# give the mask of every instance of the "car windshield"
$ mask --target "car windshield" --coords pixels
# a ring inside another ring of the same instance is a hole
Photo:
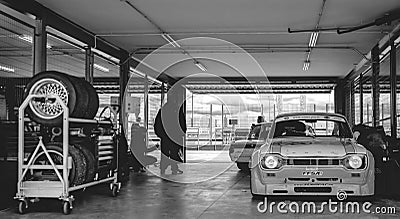
[[[270,130],[272,124],[270,123],[262,123],[260,124],[252,125],[250,132],[248,136],[248,140],[265,140],[267,137]]]
[[[276,121],[274,134],[273,135],[274,138],[294,136],[302,137],[300,136],[319,137],[332,137],[351,138],[352,134],[350,128],[345,120],[341,121],[341,119],[323,119],[319,118],[315,119],[303,119],[300,117],[297,119],[286,119]]]

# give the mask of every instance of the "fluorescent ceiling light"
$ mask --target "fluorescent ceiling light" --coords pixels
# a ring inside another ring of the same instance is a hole
[[[0,64],[0,71],[10,72],[14,73],[15,72],[15,68],[8,66],[7,66]]]
[[[309,69],[310,65],[310,61],[305,61],[303,65],[303,71],[307,71]]]
[[[95,68],[101,71],[105,72],[109,72],[109,69],[100,65],[96,64],[94,64],[94,68]]]
[[[146,74],[134,68],[130,67],[130,70],[131,74],[135,74],[142,77],[146,77]],[[162,85],[163,82],[156,79],[152,77],[147,75],[147,79],[151,81],[160,85]]]
[[[29,35],[23,34],[21,35],[19,35],[18,38],[26,42],[33,44],[33,37]],[[46,46],[47,49],[51,49],[52,47],[51,45],[47,43]]]
[[[309,42],[309,47],[315,47],[318,39],[319,33],[320,32],[312,32]]]
[[[383,56],[387,54],[391,49],[390,45],[389,47],[388,45],[383,52],[382,50],[382,53],[381,53]]]
[[[383,50],[379,56],[381,60],[383,57],[385,57],[386,53],[387,55],[388,53],[391,49],[391,46],[388,46],[384,49],[386,50]]]
[[[400,42],[400,36],[398,37],[397,38],[394,42],[395,44],[399,44]]]
[[[181,47],[170,35],[166,33],[162,33],[161,36],[169,43],[174,47],[178,47],[179,48]]]
[[[194,61],[194,63],[198,68],[204,72],[208,71],[207,70],[207,68],[201,63],[197,61]]]

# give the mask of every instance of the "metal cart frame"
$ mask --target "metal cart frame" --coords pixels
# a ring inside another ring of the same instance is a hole
[[[57,96],[38,95],[30,94],[23,102],[19,108],[18,123],[18,173],[17,192],[14,199],[19,200],[18,213],[25,213],[29,206],[29,202],[36,202],[40,198],[57,198],[63,202],[63,214],[69,214],[73,207],[74,197],[69,193],[71,192],[92,186],[102,183],[110,182],[110,189],[113,196],[117,196],[121,187],[121,183],[117,180],[118,164],[118,145],[116,149],[116,168],[112,170],[107,178],[91,182],[76,186],[70,187],[68,177],[68,169],[72,168],[72,158],[68,156],[69,138],[69,122],[100,124],[103,122],[101,121],[85,119],[69,118],[69,110],[65,103]],[[62,165],[56,165],[50,156],[42,140],[42,137],[39,137],[39,142],[34,151],[27,164],[24,164],[24,124],[26,120],[25,117],[24,112],[30,101],[35,98],[44,98],[45,101],[54,100],[62,106],[63,112],[62,126],[63,132],[62,148],[63,160]],[[33,170],[34,169],[41,169],[54,170],[59,180],[60,181],[35,181],[23,180],[29,170]],[[34,165],[33,162],[36,155],[41,148],[51,165]],[[62,168],[62,172],[58,170]]]

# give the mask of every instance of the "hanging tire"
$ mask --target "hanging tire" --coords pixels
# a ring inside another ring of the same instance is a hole
[[[83,154],[80,153],[78,149],[72,146],[69,146],[69,154],[72,158],[72,167],[68,173],[68,178],[70,186],[78,185],[83,183],[85,179],[86,173],[86,162],[84,158]],[[57,142],[53,142],[46,145],[46,148],[55,165],[62,165],[63,159],[63,154],[62,143]],[[54,170],[32,170],[31,174],[34,180],[39,181],[60,181]],[[33,159],[33,164],[38,165],[51,165],[47,158],[44,152],[40,150]],[[59,169],[59,170],[62,175],[62,169]]]
[[[74,118],[73,112],[76,111],[75,108],[79,108],[79,104],[76,99],[77,95],[77,91],[67,74],[55,71],[46,71],[40,73],[36,75],[31,79],[27,85],[25,92],[25,98],[30,94],[42,94],[46,95],[51,94],[59,96],[64,103],[68,106],[69,110],[69,115]],[[54,125],[62,123],[62,114],[63,110],[61,104],[55,104],[55,102],[46,100],[31,100],[29,103],[29,107],[27,107],[26,111],[31,119],[41,124],[48,125]]]
[[[85,116],[85,118],[92,119],[95,117],[98,111],[99,107],[99,98],[97,93],[95,89],[92,84],[91,85],[88,81],[81,79],[84,86],[88,93],[89,97],[89,101],[87,109]]]
[[[83,154],[87,164],[86,174],[84,183],[87,183],[93,181],[95,176],[96,171],[95,167],[96,165],[96,161],[94,156],[92,152],[90,152],[88,148],[84,145],[78,144],[74,144],[75,147],[79,149],[82,154]]]

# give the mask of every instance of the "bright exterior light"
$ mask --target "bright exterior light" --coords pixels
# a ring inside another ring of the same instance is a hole
[[[26,42],[33,44],[33,37],[29,35],[23,34],[19,36],[18,37],[18,38]],[[51,49],[52,47],[51,45],[47,43],[46,46],[47,49]]]
[[[264,159],[264,166],[269,169],[273,169],[278,167],[279,161],[277,157],[272,155],[268,156]]]
[[[109,72],[109,69],[100,65],[96,64],[94,64],[94,68],[95,68],[101,71],[105,72]]]
[[[351,155],[348,160],[349,164],[350,167],[354,169],[357,169],[361,167],[362,165],[362,158],[358,155]]]

